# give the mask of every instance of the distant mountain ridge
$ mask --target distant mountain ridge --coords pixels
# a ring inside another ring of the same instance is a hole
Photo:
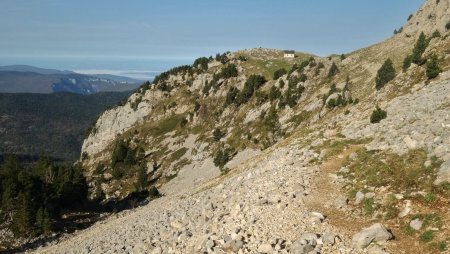
[[[0,93],[43,93],[66,92],[81,94],[92,94],[100,92],[118,92],[134,90],[139,86],[140,81],[131,78],[106,74],[90,75],[80,74],[72,71],[66,70],[47,69],[25,65],[11,65],[7,66],[0,66]]]
[[[5,66],[0,66],[0,71],[7,71],[26,72],[32,72],[45,75],[50,74],[71,74],[75,73],[73,71],[65,70],[49,69],[43,68],[27,65],[7,65]]]

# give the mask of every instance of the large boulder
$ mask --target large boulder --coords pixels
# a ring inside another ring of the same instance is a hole
[[[366,248],[370,243],[375,242],[379,242],[386,241],[393,238],[393,235],[389,232],[387,230],[382,224],[378,223],[375,224],[362,230],[354,235],[352,239],[352,244],[354,248],[361,249]]]
[[[450,160],[448,160],[443,163],[442,164],[437,174],[437,177],[434,183],[435,185],[439,185],[443,183],[450,183]]]

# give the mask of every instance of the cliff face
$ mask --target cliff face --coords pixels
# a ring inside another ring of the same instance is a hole
[[[147,91],[142,97],[144,103],[140,103],[137,109],[131,106],[132,102],[137,101],[138,95],[134,94],[128,98],[126,105],[116,107],[105,111],[98,119],[93,129],[87,138],[84,140],[82,148],[82,154],[95,155],[103,151],[119,135],[143,121],[144,117],[149,116],[152,112],[152,108],[158,101],[162,97],[162,93],[157,91]]]

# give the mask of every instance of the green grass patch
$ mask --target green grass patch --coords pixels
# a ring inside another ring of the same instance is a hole
[[[429,242],[433,240],[434,236],[434,232],[430,230],[427,231],[425,231],[422,235],[421,233],[420,240],[424,242]]]
[[[425,167],[424,163],[427,159],[427,152],[423,149],[413,150],[402,156],[378,151],[369,151],[362,149],[357,152],[358,155],[355,161],[348,166],[350,170],[348,177],[356,179],[358,187],[366,185],[377,187],[389,185],[398,190],[425,190],[429,191],[433,189],[433,182],[435,178],[435,167]]]
[[[416,230],[412,228],[409,224],[403,224],[400,229],[401,229],[401,231],[407,235],[410,235],[411,236],[415,234],[416,232]]]
[[[366,215],[373,215],[375,211],[375,208],[376,206],[373,198],[366,198],[368,199],[364,199],[363,203],[362,201],[362,206],[363,210]]]
[[[426,214],[423,219],[423,226],[425,227],[432,226],[430,227],[442,228],[443,224],[442,219],[440,215],[436,213],[428,213],[430,214]]]
[[[177,125],[181,122],[181,120],[185,118],[185,116],[183,115],[173,115],[169,117],[162,120],[157,123],[153,124],[153,125],[149,130],[149,131],[152,136],[156,136],[156,137],[170,132],[176,129]]]
[[[436,194],[434,194],[430,192],[428,193],[424,196],[424,199],[426,203],[430,203],[434,202],[436,198],[435,195]]]

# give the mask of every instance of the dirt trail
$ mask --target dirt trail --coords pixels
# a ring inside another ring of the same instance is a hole
[[[351,238],[351,236],[363,228],[371,225],[377,221],[354,212],[358,208],[353,205],[353,200],[349,200],[347,209],[339,209],[333,204],[337,197],[348,197],[348,194],[336,183],[333,180],[339,170],[345,162],[347,156],[361,148],[357,145],[352,145],[343,150],[341,153],[330,158],[321,165],[321,177],[316,177],[312,183],[312,191],[305,201],[305,204],[312,209],[323,212],[330,224],[334,226]],[[426,249],[424,244],[420,243],[416,238],[407,235],[400,230],[401,226],[398,220],[395,219],[390,221],[376,220],[392,230],[395,238],[386,245],[386,250],[392,253],[402,253],[406,254],[413,253],[431,253],[430,249]]]

